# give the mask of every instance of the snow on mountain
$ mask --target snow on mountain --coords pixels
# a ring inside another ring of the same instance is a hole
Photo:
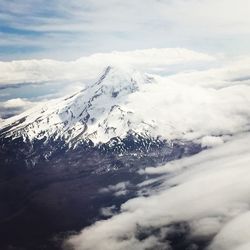
[[[250,88],[249,81],[237,80],[223,77],[215,72],[212,76],[210,71],[196,72],[176,74],[175,76],[162,77],[144,73],[124,67],[108,67],[97,81],[71,96],[50,101],[40,105],[20,115],[8,119],[2,122],[0,136],[15,138],[21,137],[25,140],[42,139],[62,139],[72,146],[83,141],[91,141],[95,144],[108,142],[112,138],[116,137],[123,138],[131,131],[146,137],[156,138],[159,136],[164,139],[171,140],[182,140],[198,142],[205,146],[219,145],[230,136],[250,129]]]
[[[76,142],[82,140],[90,140],[95,143],[100,142],[105,142],[116,136],[123,137],[130,129],[141,133],[145,133],[154,125],[147,123],[136,116],[131,110],[127,109],[125,104],[129,95],[139,90],[140,86],[144,84],[152,83],[153,79],[148,76],[135,71],[127,70],[121,70],[117,68],[107,67],[97,82],[67,98],[59,99],[48,102],[47,104],[36,107],[16,117],[8,119],[3,124],[4,136],[13,138],[22,137],[26,140],[48,138],[52,136],[56,139],[60,138],[70,143]]]

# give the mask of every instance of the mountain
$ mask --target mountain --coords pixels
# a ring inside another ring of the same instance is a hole
[[[147,111],[153,104],[148,98],[144,103],[137,99],[137,95],[147,96],[146,89],[150,87],[156,88],[159,80],[147,74],[141,74],[135,70],[107,67],[97,80],[80,91],[70,96],[51,101],[35,107],[20,115],[4,120],[0,124],[0,212],[1,232],[0,249],[25,249],[30,250],[37,249],[60,250],[61,242],[70,231],[78,231],[96,219],[100,212],[100,208],[108,207],[114,200],[112,193],[99,192],[105,187],[116,187],[117,183],[133,183],[133,192],[116,196],[116,206],[118,207],[129,198],[136,196],[138,188],[137,184],[143,181],[151,181],[140,172],[148,166],[155,166],[171,160],[195,153],[201,150],[201,146],[190,142],[170,139],[160,133],[159,127],[166,129]],[[157,110],[166,106],[156,105]],[[135,108],[136,103],[141,105],[140,109]],[[39,225],[39,231],[34,229]],[[135,99],[135,104],[130,100]]]
[[[63,139],[70,147],[84,140],[91,140],[95,145],[99,142],[107,142],[112,138],[117,136],[122,137],[130,130],[138,131],[140,133],[146,133],[153,128],[153,124],[147,124],[145,121],[138,119],[132,111],[127,109],[124,104],[129,95],[139,90],[142,84],[148,84],[153,82],[153,78],[134,71],[130,72],[123,71],[108,66],[97,82],[69,97],[49,102],[41,107],[40,106],[33,109],[9,120],[2,126],[1,136],[15,138],[21,137],[24,141],[38,139],[48,139],[53,137],[55,139]]]
[[[127,105],[131,96],[142,89],[145,85],[154,84],[158,81],[151,76],[146,74],[142,74],[134,70],[115,68],[110,66],[106,68],[97,81],[78,92],[70,96],[50,101],[48,103],[36,107],[15,117],[7,119],[2,123],[0,133],[1,146],[0,157],[3,162],[7,163],[15,161],[19,162],[25,160],[25,165],[32,166],[36,165],[40,161],[50,160],[53,156],[57,155],[56,159],[64,153],[79,150],[80,152],[92,149],[96,149],[102,152],[108,152],[114,154],[123,154],[127,152],[146,153],[150,156],[149,152],[165,148],[172,150],[176,142],[167,140],[157,133],[157,127],[154,120],[149,117],[142,116]],[[184,143],[178,142],[178,147]]]

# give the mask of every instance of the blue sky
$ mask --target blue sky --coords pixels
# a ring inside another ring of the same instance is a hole
[[[154,47],[181,47],[208,52],[235,54],[245,54],[250,52],[250,2],[246,0],[138,0],[129,0],[125,1],[119,0],[80,0],[76,1],[58,0],[1,0],[0,5],[0,60],[4,61],[8,60],[34,58],[53,58],[63,60],[68,60],[98,52],[108,52],[114,50],[125,50],[142,49]]]

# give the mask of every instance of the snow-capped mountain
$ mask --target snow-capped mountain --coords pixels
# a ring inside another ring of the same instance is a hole
[[[213,71],[209,70],[185,73],[167,76],[152,75],[125,68],[107,67],[98,79],[81,90],[70,96],[64,98],[53,100],[29,110],[17,116],[5,120],[0,123],[0,140],[11,141],[16,140],[34,145],[34,142],[45,144],[52,142],[59,142],[67,148],[74,148],[78,145],[88,145],[96,147],[107,144],[114,149],[118,149],[124,141],[130,138],[125,144],[131,147],[131,143],[138,143],[146,149],[152,142],[157,144],[165,141],[170,144],[174,141],[191,142],[207,147],[220,144],[227,140],[230,135],[249,130],[249,107],[250,99],[248,82],[235,82],[235,77],[231,78],[223,71]]]
[[[233,80],[221,78],[219,86],[216,76],[213,80],[210,71],[188,73],[165,77],[143,73],[126,68],[107,67],[97,80],[87,85],[73,95],[43,103],[17,116],[5,120],[0,123],[0,160],[8,165],[24,161],[24,165],[34,166],[40,162],[49,161],[53,158],[57,161],[65,161],[65,152],[70,160],[69,166],[77,158],[81,160],[85,152],[90,150],[114,155],[125,154],[141,154],[151,159],[153,154],[156,159],[176,157],[199,151],[203,147],[208,147],[221,144],[234,134],[249,130],[249,89],[247,85],[243,88]],[[77,150],[78,156],[74,155]]]
[[[16,117],[8,119],[2,126],[1,137],[21,138],[25,141],[31,141],[35,139],[48,139],[53,137],[55,139],[62,139],[70,146],[74,145],[84,140],[89,140],[96,144],[100,142],[106,142],[115,137],[124,137],[130,130],[140,134],[147,134],[149,130],[154,128],[153,122],[141,120],[138,115],[135,115],[133,111],[126,108],[126,103],[128,96],[139,90],[141,85],[153,83],[154,79],[145,74],[130,70],[123,70],[111,67],[107,67],[102,75],[95,83],[68,97],[51,101],[44,105],[36,107]]]
[[[141,73],[137,71],[129,69],[123,69],[110,66],[106,68],[97,81],[74,94],[66,97],[50,101],[44,104],[37,106],[17,116],[4,120],[1,125],[0,136],[1,145],[0,150],[0,160],[6,165],[16,165],[33,166],[50,161],[53,166],[60,164],[69,165],[80,164],[86,151],[90,152],[104,153],[115,157],[119,157],[126,153],[134,155],[138,159],[145,155],[151,159],[155,158],[157,162],[167,156],[169,158],[184,154],[189,154],[189,151],[195,152],[201,149],[196,144],[177,142],[161,135],[155,121],[150,116],[134,110],[131,104],[131,97],[136,98],[137,93],[144,93],[146,86],[156,85],[158,80],[150,75]],[[149,104],[144,102],[145,107]]]

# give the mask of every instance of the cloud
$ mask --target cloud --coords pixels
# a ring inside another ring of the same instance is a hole
[[[139,115],[141,119],[151,124],[155,124],[154,135],[162,135],[164,138],[186,140],[193,141],[201,143],[205,146],[210,146],[221,143],[226,140],[229,135],[249,130],[250,106],[250,80],[239,81],[235,79],[241,76],[249,74],[247,68],[236,63],[217,68],[192,72],[178,72],[169,76],[151,75],[155,80],[155,84],[149,84],[140,86],[140,91],[134,93],[130,95],[126,103],[126,108]]]
[[[250,244],[250,212],[248,211],[246,212],[241,214],[237,216],[231,220],[227,223],[225,225],[215,238],[213,242],[210,247],[210,249],[227,250],[244,249],[248,249],[248,248]]]
[[[101,193],[105,193],[114,192],[115,197],[116,196],[119,196],[126,195],[128,191],[127,190],[128,185],[129,187],[130,182],[128,181],[126,182],[122,182],[118,183],[115,185],[110,185],[107,187],[103,188],[98,191]]]
[[[22,108],[28,105],[32,105],[30,104],[32,103],[24,99],[18,98],[14,99],[12,99],[5,102],[3,105],[4,108]]]
[[[108,0],[103,3],[99,1],[91,0],[68,1],[64,0],[56,1],[35,1],[27,0],[24,4],[17,0],[11,1],[3,0],[0,4],[0,27],[2,46],[12,46],[12,48],[20,48],[10,53],[11,49],[6,48],[2,58],[31,57],[50,57],[63,59],[68,58],[76,58],[80,55],[93,53],[97,51],[108,52],[115,50],[130,50],[140,48],[174,46],[204,49],[205,51],[212,50],[229,52],[233,49],[240,51],[249,51],[249,41],[250,37],[249,26],[249,1],[245,0],[233,1],[235,0],[205,0],[201,1],[195,0],[178,0],[174,1],[164,0],[140,0],[134,1]],[[21,52],[21,49],[27,47],[35,49],[30,51]]]
[[[115,214],[116,206],[114,205],[112,206],[103,208],[102,207],[100,211],[101,215],[106,216],[104,217],[109,217],[114,215]]]
[[[0,102],[0,117],[5,118],[7,118],[11,116],[16,115],[32,107],[38,103],[36,102],[32,102],[26,99],[18,98],[14,98],[16,99],[9,99],[8,101],[4,102]]]
[[[189,247],[194,246],[196,238],[211,240],[209,250],[247,249],[250,243],[249,238],[249,207],[250,203],[249,196],[250,190],[249,186],[250,174],[249,168],[250,156],[247,144],[250,138],[249,133],[234,137],[231,141],[212,149],[204,151],[194,156],[172,162],[162,167],[156,167],[161,173],[165,172],[165,182],[158,188],[158,192],[148,197],[140,197],[129,200],[122,205],[120,213],[107,220],[98,221],[91,226],[86,228],[78,235],[70,237],[67,241],[76,250],[94,249],[135,250],[151,248],[156,249],[171,249],[168,235],[172,235],[178,229],[177,225],[184,222],[187,226],[181,229],[187,236],[189,240]],[[168,167],[171,167],[172,171],[168,173]],[[144,237],[140,238],[142,233]]]
[[[156,68],[165,68],[169,66],[183,66],[187,68],[196,66],[200,64],[205,64],[215,61],[214,57],[206,54],[184,49],[171,49],[166,48],[164,49],[151,49],[122,52],[102,53],[94,54],[90,56],[83,57],[75,61],[65,62],[67,61],[58,61],[46,59],[40,60],[24,60],[8,62],[0,62],[0,86],[8,86],[11,84],[36,83],[40,83],[52,81],[72,81],[87,80],[95,78],[104,68],[110,65],[120,65],[134,67],[140,69],[148,70]]]
[[[203,147],[212,147],[223,144],[223,139],[221,137],[211,136],[204,136],[201,141],[202,148]]]

